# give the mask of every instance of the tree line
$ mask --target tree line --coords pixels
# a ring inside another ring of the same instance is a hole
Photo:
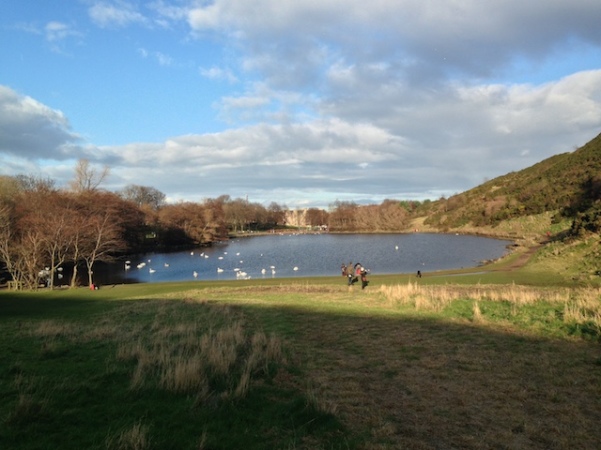
[[[35,289],[44,281],[52,288],[55,278],[61,278],[63,266],[72,268],[71,279],[61,282],[72,287],[77,286],[80,273],[87,274],[87,284],[93,286],[93,266],[99,262],[107,262],[124,255],[149,250],[208,245],[228,238],[230,234],[286,228],[286,206],[272,202],[268,207],[239,198],[233,199],[228,195],[196,202],[167,203],[165,194],[150,186],[130,185],[117,192],[110,192],[100,187],[108,174],[108,169],[99,170],[92,167],[87,160],[80,160],[76,167],[73,179],[66,188],[58,189],[53,180],[24,175],[14,176],[0,176],[0,278],[11,281],[14,288]],[[387,200],[380,205],[360,206],[352,202],[334,202],[328,210],[309,208],[305,214],[306,226],[342,232],[376,232],[397,231],[407,226],[414,211],[420,206],[419,202],[403,202]]]

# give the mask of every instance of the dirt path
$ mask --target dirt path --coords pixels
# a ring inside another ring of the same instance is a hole
[[[512,262],[510,264],[499,269],[492,269],[494,270],[513,271],[518,269],[522,267],[529,261],[533,254],[537,252],[545,243],[540,243],[529,247]]]

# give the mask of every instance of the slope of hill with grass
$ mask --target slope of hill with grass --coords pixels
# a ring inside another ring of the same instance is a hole
[[[465,192],[434,202],[414,220],[413,227],[425,231],[438,231],[488,235],[514,239],[519,246],[529,248],[543,244],[529,263],[530,269],[542,272],[562,272],[565,276],[581,280],[597,279],[601,273],[601,152],[601,134],[574,152],[556,155],[525,169],[496,178]]]
[[[550,212],[558,214],[555,220],[560,221],[559,215],[572,219],[591,208],[601,197],[601,134],[574,152],[555,155],[528,168],[493,179],[465,192],[432,203],[423,224],[440,229],[453,229],[469,225],[477,227],[498,226],[501,222],[527,216],[532,216]]]

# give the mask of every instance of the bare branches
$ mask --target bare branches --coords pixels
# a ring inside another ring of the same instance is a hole
[[[89,160],[85,159],[80,159],[75,168],[74,178],[69,185],[74,192],[96,191],[98,187],[108,176],[110,171],[107,165],[102,170],[94,169],[90,164]]]

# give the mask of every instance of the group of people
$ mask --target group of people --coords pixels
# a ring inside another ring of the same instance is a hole
[[[350,261],[348,265],[342,264],[341,267],[341,272],[342,276],[347,277],[347,282],[350,287],[361,280],[361,288],[364,289],[368,284],[367,275],[369,272],[369,270],[364,268],[360,263],[353,264]]]

